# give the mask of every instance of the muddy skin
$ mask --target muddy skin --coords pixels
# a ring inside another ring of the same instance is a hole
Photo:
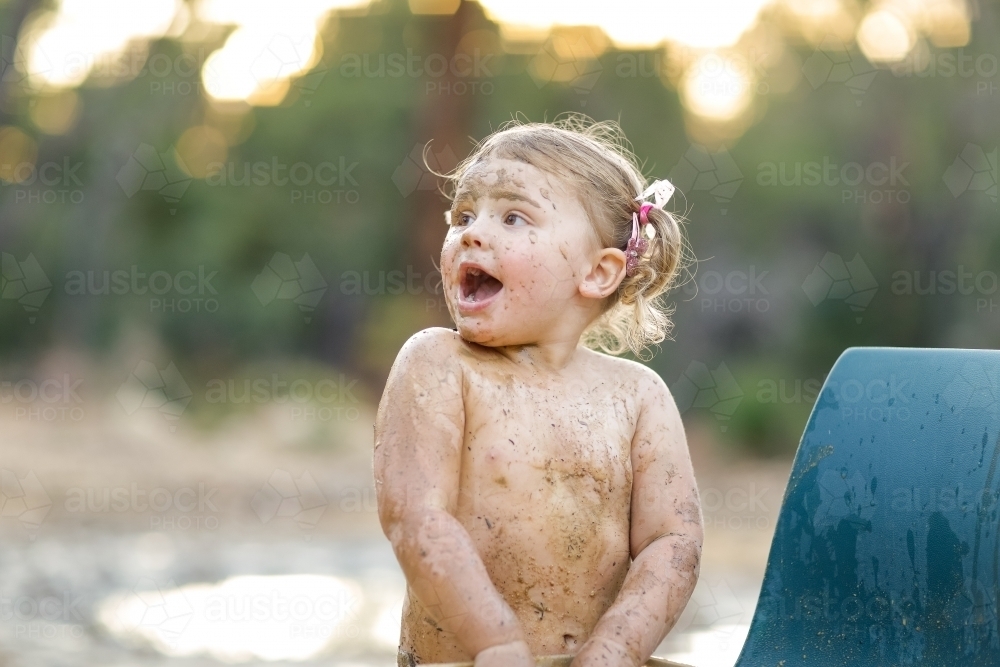
[[[537,201],[524,193],[525,180],[518,174],[513,174],[511,169],[501,168],[494,171],[489,169],[489,165],[480,164],[470,168],[455,194],[451,211],[453,215],[467,202],[487,197],[495,199],[505,198],[514,201],[526,201],[538,206]],[[547,194],[549,190],[543,190],[542,198]]]
[[[553,210],[557,210],[557,206],[551,199],[548,188],[540,188],[540,193],[542,197],[549,201],[551,205]]]
[[[476,220],[466,229],[450,230],[442,254],[442,283],[459,331],[436,328],[417,333],[403,347],[390,374],[376,419],[374,465],[380,520],[407,579],[399,648],[417,664],[475,659],[477,667],[530,667],[532,656],[575,653],[574,667],[619,667],[643,663],[675,623],[690,596],[698,575],[702,537],[701,512],[681,420],[673,400],[659,376],[641,364],[593,352],[578,345],[579,336],[600,305],[583,297],[587,254],[582,208],[564,189],[522,164],[494,160],[461,183],[454,213],[493,193],[524,207],[530,224],[500,227],[507,204],[475,208]],[[504,287],[488,308],[465,315],[458,307],[458,263],[472,248]],[[548,216],[526,204],[551,198]]]

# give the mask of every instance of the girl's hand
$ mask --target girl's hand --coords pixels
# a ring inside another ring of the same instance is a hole
[[[475,656],[474,667],[535,667],[535,661],[526,642],[520,640],[494,646],[481,651]]]
[[[584,644],[571,663],[570,667],[641,667],[635,658],[627,651],[626,647],[612,640],[603,637],[592,635]]]

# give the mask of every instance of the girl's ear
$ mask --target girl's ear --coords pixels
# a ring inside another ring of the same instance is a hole
[[[618,287],[625,276],[626,268],[626,257],[624,252],[616,248],[606,248],[601,250],[594,265],[589,273],[584,278],[579,287],[580,294],[587,298],[602,299],[612,294]]]

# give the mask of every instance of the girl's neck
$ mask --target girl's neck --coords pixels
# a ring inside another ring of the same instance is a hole
[[[557,373],[562,371],[572,364],[578,354],[579,336],[570,339],[522,345],[499,346],[494,349],[514,363],[528,370],[545,373]]]

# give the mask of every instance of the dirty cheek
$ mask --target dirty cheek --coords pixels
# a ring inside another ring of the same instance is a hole
[[[442,279],[445,284],[449,283],[449,278],[451,273],[451,269],[453,264],[452,256],[453,254],[450,250],[446,241],[445,246],[442,251],[440,259],[440,267]]]

